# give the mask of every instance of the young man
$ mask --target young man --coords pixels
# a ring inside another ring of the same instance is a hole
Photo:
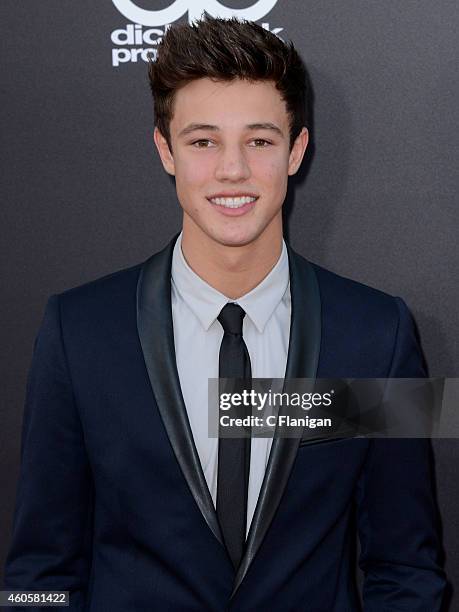
[[[282,212],[289,177],[298,170],[308,143],[304,68],[294,48],[253,23],[210,19],[168,29],[149,73],[155,102],[155,143],[165,170],[175,177],[178,199],[183,209],[183,232],[144,263],[50,298],[36,345],[27,393],[21,474],[12,544],[6,567],[6,589],[70,590],[70,609],[95,612],[178,611],[276,611],[349,612],[359,609],[352,564],[354,509],[361,546],[360,565],[364,574],[364,611],[439,611],[445,582],[439,562],[428,440],[334,439],[312,444],[289,438],[219,441],[208,436],[207,380],[218,377],[322,378],[419,377],[425,374],[411,319],[403,301],[338,276],[304,260],[283,241]]]

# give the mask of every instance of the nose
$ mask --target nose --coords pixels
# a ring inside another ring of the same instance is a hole
[[[215,176],[218,181],[229,181],[234,182],[244,180],[249,178],[251,174],[250,167],[240,146],[235,144],[235,145],[223,147],[220,152],[215,170]]]

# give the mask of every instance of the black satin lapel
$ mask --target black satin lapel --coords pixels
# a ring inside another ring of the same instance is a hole
[[[288,390],[288,379],[297,378],[316,378],[321,338],[321,304],[318,284],[313,266],[306,260],[296,253],[287,245],[289,261],[291,301],[291,321],[289,339],[289,346],[284,386],[284,390]],[[248,536],[247,546],[236,576],[232,596],[234,596],[246,574],[265,536],[280,502],[293,466],[301,437],[296,438],[274,438],[268,463],[256,508]]]
[[[177,236],[162,251],[154,255],[143,264],[137,287],[137,326],[145,362],[154,395],[166,430],[175,454],[195,501],[214,535],[224,545],[212,499],[205,478],[192,434],[181,390],[176,363],[171,304],[171,269],[173,249]]]

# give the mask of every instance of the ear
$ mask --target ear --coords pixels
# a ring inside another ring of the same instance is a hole
[[[154,141],[160,157],[161,161],[166,172],[171,175],[175,175],[175,165],[173,157],[166,140],[157,127],[155,127],[153,137]]]
[[[292,175],[296,173],[300,166],[309,141],[309,134],[307,128],[303,127],[300,133],[295,140],[289,158],[288,171],[288,175]]]

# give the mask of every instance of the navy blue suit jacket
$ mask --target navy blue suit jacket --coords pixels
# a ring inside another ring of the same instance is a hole
[[[50,298],[36,343],[28,384],[23,430],[22,461],[11,547],[5,569],[5,588],[70,591],[70,610],[97,612],[190,611],[351,612],[360,609],[353,577],[354,518],[360,538],[361,552],[359,562],[364,575],[364,612],[403,611],[439,611],[446,578],[438,564],[438,542],[428,439],[345,439],[308,443],[293,439],[275,439],[241,565],[235,573],[224,547],[216,515],[191,434],[179,382],[174,353],[170,285],[172,243],[144,263]],[[288,246],[292,303],[292,314],[286,378],[309,377],[417,377],[425,375],[410,313],[402,300],[341,277],[306,261]]]

